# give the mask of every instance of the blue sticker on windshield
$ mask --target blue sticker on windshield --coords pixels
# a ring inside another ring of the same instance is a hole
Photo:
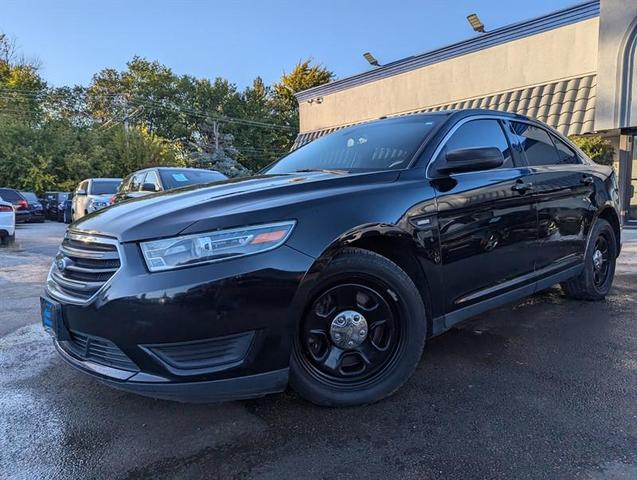
[[[188,180],[188,178],[182,173],[171,174],[175,181],[182,182],[187,182]]]

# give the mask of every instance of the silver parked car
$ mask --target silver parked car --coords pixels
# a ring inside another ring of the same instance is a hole
[[[72,205],[72,220],[75,221],[90,213],[96,211],[109,205],[111,197],[115,195],[121,182],[121,178],[94,178],[81,181],[74,193]]]

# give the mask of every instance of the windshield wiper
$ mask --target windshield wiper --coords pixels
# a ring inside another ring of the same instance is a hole
[[[295,170],[294,173],[304,173],[317,172],[334,174],[341,175],[346,174],[349,172],[347,170],[341,169],[329,169],[309,168],[305,168],[307,169],[303,169]]]

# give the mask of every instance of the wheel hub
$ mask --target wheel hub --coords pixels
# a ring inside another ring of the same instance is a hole
[[[603,255],[601,251],[600,250],[596,250],[593,254],[593,264],[595,269],[600,270],[602,270],[601,269],[603,265]]]
[[[345,310],[335,316],[331,323],[330,330],[330,336],[333,343],[343,349],[352,349],[361,345],[368,335],[368,326],[365,317],[360,313],[353,310]]]

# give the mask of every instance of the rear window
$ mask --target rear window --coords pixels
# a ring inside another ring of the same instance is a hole
[[[227,177],[219,172],[215,171],[197,170],[182,169],[180,170],[160,170],[160,176],[165,190],[177,188],[185,186],[218,181],[226,179]]]
[[[97,180],[92,182],[90,194],[93,195],[98,195],[115,194],[121,182],[120,180]]]
[[[13,203],[17,202],[17,201],[23,199],[15,191],[8,189],[0,189],[0,197],[2,197],[5,201]]]

